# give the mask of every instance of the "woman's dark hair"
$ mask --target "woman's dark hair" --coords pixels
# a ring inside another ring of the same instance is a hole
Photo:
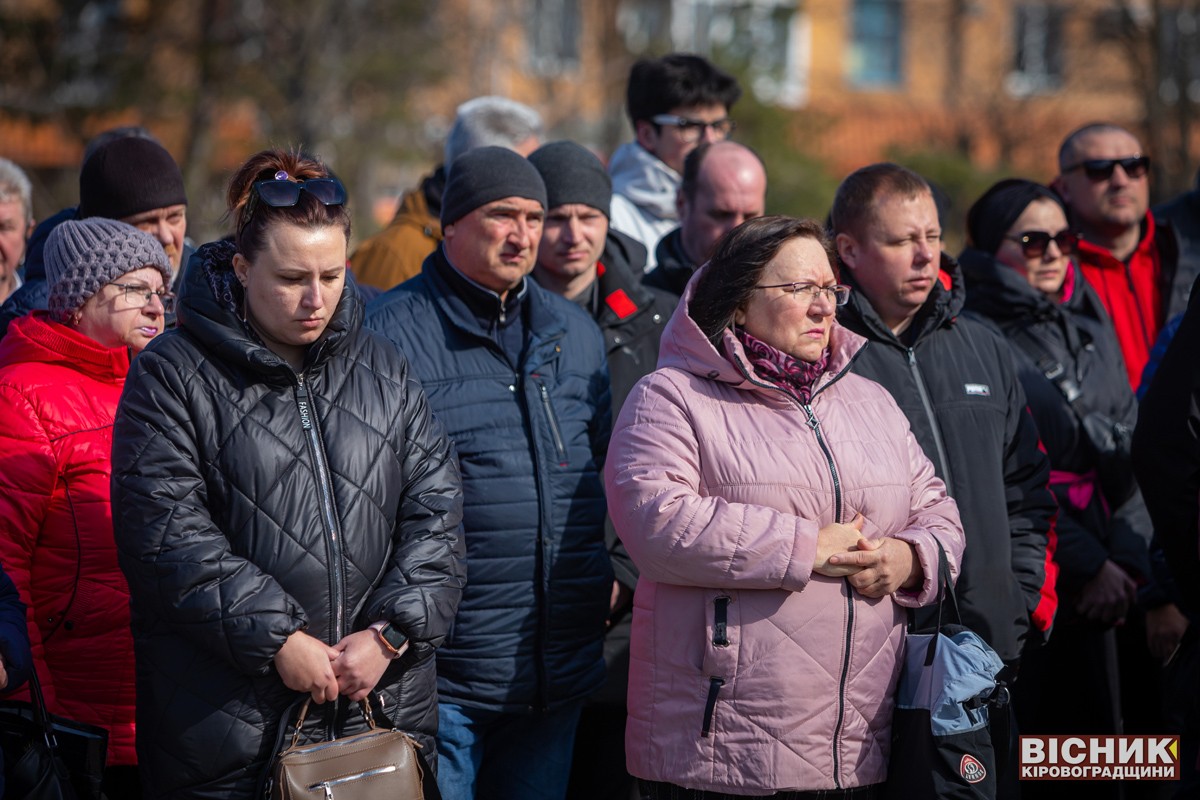
[[[784,216],[765,216],[752,219],[733,229],[719,239],[712,257],[698,278],[688,309],[689,314],[707,338],[716,345],[725,329],[732,323],[736,311],[748,301],[768,264],[788,241],[798,238],[808,238],[819,242],[837,279],[839,274],[833,245],[822,226],[815,221]]]
[[[346,204],[326,206],[308,192],[300,192],[297,205],[289,207],[274,207],[262,202],[252,202],[255,181],[274,179],[277,172],[286,172],[290,180],[301,181],[317,178],[337,178],[321,160],[296,149],[286,150],[276,148],[262,151],[250,157],[239,169],[230,182],[227,197],[228,215],[234,221],[235,241],[238,251],[251,261],[261,249],[267,229],[273,224],[284,222],[306,228],[329,226],[341,226],[348,242],[351,234],[351,218]]]
[[[1067,210],[1061,197],[1050,188],[1032,181],[1016,178],[1011,178],[1000,181],[989,188],[969,209],[967,217],[968,242],[977,249],[994,255],[1003,243],[1005,235],[1029,205],[1036,201],[1045,200],[1056,203],[1067,216]]]

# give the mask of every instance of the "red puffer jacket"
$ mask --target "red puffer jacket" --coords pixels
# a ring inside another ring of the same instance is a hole
[[[72,329],[50,321],[43,311],[15,320],[0,345],[0,560],[26,602],[35,663],[52,711],[77,720],[102,726],[110,732],[108,765],[134,765],[135,683],[128,586],[117,563],[110,504],[110,461],[113,421],[130,362],[126,348],[108,349]]]

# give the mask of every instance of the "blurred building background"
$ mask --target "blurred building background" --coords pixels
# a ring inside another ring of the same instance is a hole
[[[37,214],[45,215],[74,202],[79,158],[88,137],[116,124],[141,124],[153,131],[184,166],[191,203],[191,235],[200,241],[224,234],[222,189],[232,167],[264,145],[301,143],[329,160],[351,189],[359,238],[387,223],[396,195],[439,161],[441,143],[458,103],[481,94],[505,94],[541,110],[552,138],[574,138],[605,156],[631,133],[622,108],[626,75],[636,57],[683,50],[704,54],[741,77],[747,94],[735,109],[737,137],[762,153],[770,174],[769,211],[823,217],[840,177],[860,165],[887,158],[912,166],[944,187],[951,201],[947,232],[954,239],[967,204],[994,179],[1014,173],[1046,181],[1054,174],[1057,145],[1069,129],[1092,120],[1112,120],[1135,130],[1154,159],[1153,192],[1158,200],[1190,187],[1200,151],[1195,115],[1200,97],[1200,0],[443,0],[439,4],[410,0],[0,0],[0,153],[27,168],[35,180]]]

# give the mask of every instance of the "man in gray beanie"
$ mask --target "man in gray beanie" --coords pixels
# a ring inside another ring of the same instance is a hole
[[[641,285],[647,251],[639,241],[610,227],[612,182],[599,159],[584,147],[568,140],[545,144],[529,156],[547,186],[548,210],[533,276],[541,286],[579,305],[592,317],[604,335],[611,379],[613,418],[636,382],[656,368],[661,334],[678,300],[674,295]],[[630,628],[628,615],[638,572],[609,524],[605,533],[616,578],[605,645],[607,679],[602,689],[590,698],[579,724],[568,797],[584,800],[630,797],[635,783],[626,770],[624,745]]]
[[[602,646],[614,581],[604,540],[605,505],[601,472],[611,421],[605,346],[599,329],[581,308],[528,280],[542,235],[548,193],[538,170],[526,159],[505,148],[483,147],[456,159],[442,198],[443,241],[425,261],[420,274],[375,299],[368,308],[367,325],[389,337],[406,355],[436,415],[456,444],[464,488],[464,530],[471,576],[456,618],[454,635],[438,652],[439,695],[438,785],[445,800],[493,797],[558,800],[566,795],[574,734],[583,701],[605,679]]]

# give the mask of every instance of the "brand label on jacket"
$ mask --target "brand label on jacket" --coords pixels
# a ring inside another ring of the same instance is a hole
[[[309,430],[312,428],[309,410],[309,404],[307,400],[301,398],[297,400],[302,427],[305,430]]]
[[[975,383],[965,383],[963,388],[967,396],[980,396],[985,397],[990,396],[990,388],[987,384]]]
[[[982,781],[986,778],[987,774],[986,770],[980,761],[970,754],[964,754],[960,762],[960,774],[965,781],[972,784],[978,783]]]

